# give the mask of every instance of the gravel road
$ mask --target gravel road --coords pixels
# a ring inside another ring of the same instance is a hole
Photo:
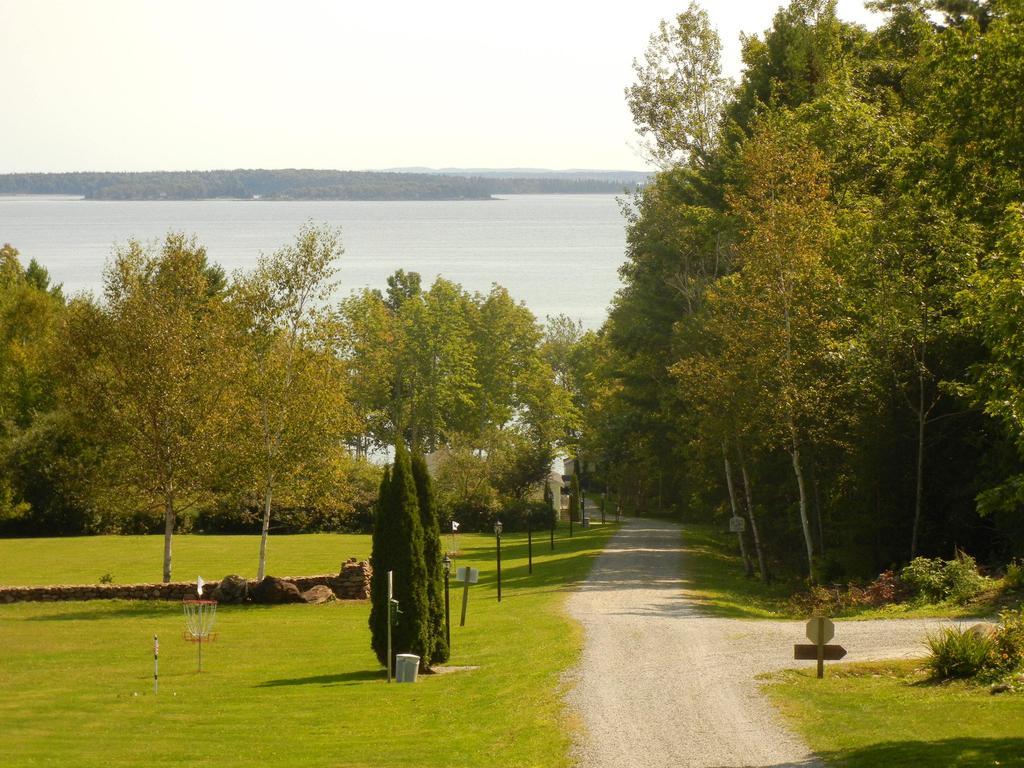
[[[766,699],[758,691],[757,674],[810,662],[793,662],[792,644],[804,641],[804,622],[725,619],[703,615],[698,603],[688,597],[684,586],[685,558],[678,524],[649,520],[628,520],[600,557],[584,585],[568,599],[568,611],[585,629],[585,643],[581,665],[574,673],[569,701],[582,722],[575,748],[576,759],[585,768],[669,767],[736,768],[751,766],[823,766],[797,737],[788,732]],[[849,650],[845,662],[921,655],[924,636],[944,622],[937,620],[837,621],[835,641]]]

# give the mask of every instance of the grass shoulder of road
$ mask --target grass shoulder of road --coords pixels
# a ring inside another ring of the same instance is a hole
[[[496,601],[494,536],[460,534],[458,564],[480,568],[480,583],[470,588],[466,627],[458,627],[461,589],[452,583],[452,665],[471,669],[425,676],[415,685],[387,684],[369,646],[368,602],[347,602],[313,606],[220,606],[216,640],[203,648],[203,674],[196,674],[196,647],[182,639],[184,623],[180,606],[162,602],[100,601],[81,603],[27,603],[0,606],[0,720],[4,725],[4,766],[315,766],[568,766],[571,732],[563,701],[565,671],[578,660],[583,643],[579,629],[565,614],[563,604],[569,589],[584,578],[616,527],[610,525],[578,530],[572,540],[561,530],[553,552],[546,538],[534,537],[534,574],[528,574],[526,535],[506,534],[502,540],[502,603]],[[295,573],[334,569],[340,557],[360,556],[358,541],[342,536],[333,541],[329,563],[303,565],[302,542],[313,542],[311,562],[320,543],[297,536]],[[225,559],[199,566],[216,575],[242,569],[230,560],[234,537],[208,537],[221,542]],[[78,581],[76,565],[58,559],[49,562],[50,581]],[[160,636],[160,693],[153,695],[152,636]]]
[[[765,689],[771,699],[811,747],[827,764],[847,768],[951,767],[1024,766],[1024,693],[990,694],[989,688],[966,682],[933,683],[926,679],[919,661],[898,661],[830,666],[823,681],[816,679],[814,670],[789,670],[768,676]]]
[[[797,592],[807,587],[799,580],[779,580],[766,585],[758,579],[745,576],[742,562],[734,536],[708,525],[685,524],[682,531],[685,562],[684,571],[684,586],[689,597],[711,615],[733,618],[806,618],[806,611],[794,605],[790,598]],[[836,618],[856,619],[899,618],[968,618],[995,615],[1001,608],[1019,605],[1021,597],[1019,593],[1008,593],[995,586],[967,604],[951,603],[924,604],[918,603],[899,603],[877,607],[859,606],[836,613]]]

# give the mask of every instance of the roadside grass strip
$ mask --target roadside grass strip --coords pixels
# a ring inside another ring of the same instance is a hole
[[[757,578],[745,576],[735,536],[708,525],[684,524],[682,532],[684,554],[683,585],[688,597],[706,614],[724,618],[807,619],[807,612],[790,603],[790,596],[806,587],[806,583],[797,578],[781,578],[766,585]],[[833,617],[860,620],[886,618],[942,618],[965,619],[995,615],[1000,609],[1017,605],[1023,595],[1019,591],[1000,589],[997,582],[993,587],[967,603],[946,602],[940,603],[908,602],[877,606],[855,606],[836,612]]]
[[[1024,695],[1016,692],[993,696],[986,687],[964,682],[935,683],[927,680],[920,661],[904,661],[850,664],[831,668],[823,681],[815,679],[813,670],[790,670],[769,675],[763,688],[792,726],[829,766],[848,768],[929,768],[999,766],[1024,766]]]

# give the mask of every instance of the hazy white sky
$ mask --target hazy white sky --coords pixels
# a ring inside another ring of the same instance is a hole
[[[602,4],[572,0],[524,0],[502,4],[478,0],[393,0],[260,2],[247,0],[0,0],[0,172],[304,167],[358,169],[404,166],[517,167],[643,169],[623,92],[632,79],[631,61],[642,53],[659,20],[682,11],[689,0],[635,0]],[[704,0],[723,39],[727,73],[739,74],[738,33],[764,31],[779,4],[774,0]],[[874,25],[861,0],[838,0],[842,18]]]

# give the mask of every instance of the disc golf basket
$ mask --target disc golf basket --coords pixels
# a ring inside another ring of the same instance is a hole
[[[202,672],[202,644],[216,639],[216,635],[213,631],[216,617],[217,601],[213,600],[193,599],[185,599],[183,603],[186,625],[186,629],[183,636],[185,640],[196,643],[198,648],[198,671]]]

